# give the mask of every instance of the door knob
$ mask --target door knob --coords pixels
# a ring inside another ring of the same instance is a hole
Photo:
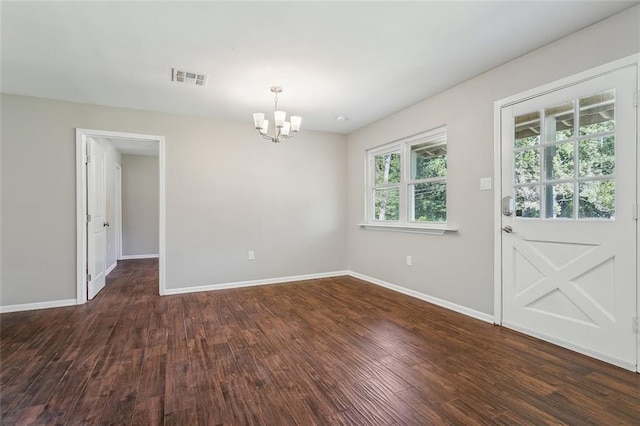
[[[103,227],[108,227],[110,226],[109,222],[104,222],[103,225]]]
[[[509,225],[507,225],[501,228],[504,232],[508,233],[512,233],[513,232],[513,228]]]

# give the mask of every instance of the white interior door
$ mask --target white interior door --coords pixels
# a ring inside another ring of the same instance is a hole
[[[88,299],[92,299],[105,285],[106,251],[106,183],[105,154],[101,145],[91,138],[87,138],[87,215],[87,292]]]
[[[637,346],[633,323],[636,316],[637,287],[636,280],[636,193],[636,114],[633,98],[636,87],[636,67],[628,67],[502,109],[502,188],[502,246],[502,321],[504,325],[632,370],[636,369]]]

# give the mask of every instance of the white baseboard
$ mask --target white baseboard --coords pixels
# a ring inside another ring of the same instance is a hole
[[[173,295],[187,293],[228,289],[246,287],[266,285],[283,283],[333,277],[349,275],[349,271],[334,271],[332,272],[320,273],[283,277],[245,281],[216,284],[211,285],[187,287],[166,289],[165,288],[164,295]]]
[[[381,280],[352,271],[348,271],[348,274],[353,277],[369,282],[412,297],[422,300],[447,309],[493,324],[494,323],[494,319],[493,315],[488,314],[460,305],[403,287]]]
[[[109,275],[116,267],[117,265],[117,261],[115,261],[105,272],[105,276]]]
[[[283,277],[226,283],[170,289],[165,289],[164,295],[173,295],[189,293],[247,287],[283,283],[341,276],[348,275],[392,290],[451,310],[493,324],[494,316],[473,309],[437,298],[353,271],[345,270]],[[15,305],[0,306],[0,313],[32,310],[77,305],[77,299],[64,300]],[[158,257],[158,255],[144,255],[145,257],[122,257],[129,259],[133,258],[137,259]],[[108,268],[110,272],[116,266]]]
[[[139,255],[122,255],[120,260],[142,259],[159,258],[159,254],[143,254]]]
[[[74,299],[59,300],[55,301],[41,302],[22,304],[0,306],[0,313],[5,313],[22,311],[26,311],[51,308],[62,307],[77,305],[77,301],[74,297]]]
[[[473,309],[437,298],[412,290],[352,271],[337,271],[275,278],[225,283],[201,286],[186,287],[171,289],[165,289],[164,295],[173,295],[196,292],[209,291],[265,285],[334,277],[348,275],[392,290],[436,305],[492,324],[494,319],[493,316]]]

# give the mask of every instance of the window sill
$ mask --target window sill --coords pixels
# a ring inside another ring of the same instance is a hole
[[[389,231],[409,233],[418,233],[434,235],[443,235],[448,232],[458,232],[458,228],[445,225],[429,224],[422,225],[402,224],[363,223],[358,225],[360,227],[368,230]]]

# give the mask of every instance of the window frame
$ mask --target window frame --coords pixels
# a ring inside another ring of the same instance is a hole
[[[403,183],[404,179],[403,172],[403,160],[402,145],[398,143],[394,142],[369,151],[368,153],[367,160],[368,175],[367,186],[368,200],[367,204],[370,208],[370,215],[367,216],[367,222],[379,224],[380,223],[401,223],[402,214],[401,210],[403,194]],[[375,192],[378,190],[390,189],[398,187],[399,193],[399,220],[386,220],[384,221],[375,219]],[[375,181],[376,176],[375,157],[381,156],[387,154],[394,154],[397,153],[400,155],[400,181],[391,183],[376,184]]]
[[[418,145],[448,145],[448,138],[447,125],[430,130],[365,150],[365,222],[359,226],[369,229],[395,230],[405,232],[423,232],[441,234],[447,231],[457,231],[457,228],[451,227],[448,221],[449,217],[448,164],[445,176],[440,176],[416,179],[412,179],[413,148]],[[446,185],[445,221],[418,221],[413,219],[415,199],[411,195],[411,189],[416,184],[442,182]],[[375,216],[376,190],[399,187],[399,220],[378,220]],[[375,157],[392,153],[400,153],[400,182],[375,185],[376,174]]]

